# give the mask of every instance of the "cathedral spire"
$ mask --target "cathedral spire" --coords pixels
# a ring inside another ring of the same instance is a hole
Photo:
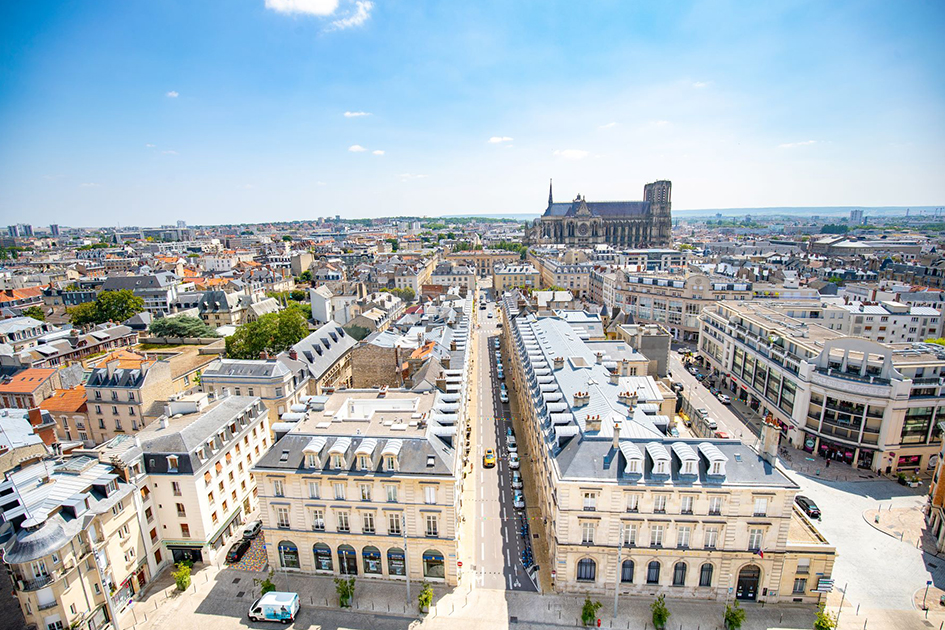
[[[548,202],[549,208],[553,203],[552,180],[550,178],[549,183],[549,195]]]

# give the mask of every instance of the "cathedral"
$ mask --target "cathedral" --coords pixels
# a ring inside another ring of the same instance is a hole
[[[555,203],[550,187],[547,209],[527,228],[525,239],[528,244],[562,244],[575,247],[585,247],[600,244],[607,244],[622,248],[658,248],[671,246],[671,181],[663,180],[644,185],[644,201],[588,202],[580,194],[571,202]]]

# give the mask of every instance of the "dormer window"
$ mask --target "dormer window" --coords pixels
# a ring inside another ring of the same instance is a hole
[[[396,462],[395,457],[391,455],[384,456],[384,470],[388,472],[392,472],[396,471]]]
[[[711,467],[712,474],[716,475],[721,474],[721,463],[719,462],[713,462],[712,465],[712,469]]]
[[[331,457],[330,464],[332,469],[341,469],[343,466],[343,457],[339,454],[332,454]]]
[[[694,462],[690,461],[685,461],[683,467],[683,474],[694,474]]]
[[[178,472],[178,456],[168,456],[167,458],[168,472]]]
[[[628,469],[628,473],[639,473],[639,460],[631,460],[627,463],[629,464]]]
[[[114,492],[118,490],[117,481],[113,480],[108,483],[107,488],[106,494],[109,495]]]
[[[367,456],[363,455],[358,455],[357,465],[359,470],[370,470],[370,460]]]
[[[317,468],[317,455],[310,453],[306,455],[306,467],[311,468]]]
[[[661,461],[656,462],[656,467],[655,472],[658,474],[665,474],[666,472],[666,462],[661,460]]]

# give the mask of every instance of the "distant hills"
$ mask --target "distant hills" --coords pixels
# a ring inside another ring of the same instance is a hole
[[[826,217],[848,217],[851,210],[860,209],[864,211],[865,216],[903,216],[908,211],[911,216],[933,216],[937,210],[945,217],[945,206],[893,206],[881,207],[859,206],[829,206],[827,207],[767,207],[745,208],[717,208],[682,210],[673,210],[673,218],[690,218],[713,217],[717,214],[727,217],[742,217],[746,215],[772,217],[777,216],[809,218],[813,216]],[[453,218],[473,216],[485,218],[506,219],[517,221],[531,221],[540,216],[540,213],[495,213],[491,214],[461,215],[446,215],[441,218]]]

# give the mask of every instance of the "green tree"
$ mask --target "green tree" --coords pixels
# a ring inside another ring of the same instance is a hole
[[[311,283],[313,278],[312,279],[312,274],[310,270],[304,270],[295,281],[300,282]]]
[[[651,605],[652,620],[655,628],[662,630],[666,626],[670,613],[665,603],[665,599],[664,595],[659,595],[655,601]]]
[[[307,292],[303,290],[298,289],[290,291],[289,298],[297,302],[301,302],[306,300],[307,296]]]
[[[266,578],[262,579],[254,578],[254,584],[260,587],[261,591],[260,594],[263,595],[269,592],[276,590],[276,587],[272,579],[274,575],[274,570],[270,568],[269,572]]]
[[[334,581],[336,585],[336,591],[339,597],[339,605],[343,608],[350,608],[355,590],[355,577],[347,578],[335,578]]]
[[[188,564],[182,563],[176,564],[177,570],[172,572],[172,577],[173,577],[178,590],[184,591],[191,585],[191,568]]]
[[[311,304],[306,302],[292,302],[288,305],[287,309],[294,309],[301,312],[306,321],[312,320],[312,311]]]
[[[197,338],[216,337],[217,334],[214,329],[203,322],[200,318],[182,315],[181,316],[167,317],[155,320],[149,327],[149,332],[153,335],[159,337],[180,337]]]
[[[418,604],[419,612],[423,613],[428,611],[433,599],[433,590],[431,585],[425,581],[424,581],[421,586],[420,592],[418,596]]]
[[[291,236],[289,235],[283,235],[282,237],[282,241],[286,242],[290,242],[293,240]]]
[[[745,621],[746,613],[745,609],[741,608],[737,599],[732,606],[727,603],[723,618],[726,630],[739,630]]]
[[[582,625],[589,626],[595,623],[598,611],[602,605],[600,601],[593,601],[588,597],[586,597],[581,612]]]
[[[263,352],[274,354],[284,351],[308,335],[308,327],[304,316],[300,310],[293,308],[264,315],[255,321],[240,326],[235,333],[225,340],[227,357],[239,359],[255,359]]]
[[[45,313],[41,307],[37,306],[31,306],[23,309],[21,312],[22,316],[30,317],[37,320],[41,321],[45,321]]]
[[[399,249],[399,243],[398,239],[394,238],[388,238],[384,240],[392,245],[391,246],[392,252],[397,252]]]
[[[814,630],[836,630],[838,622],[837,618],[825,609],[825,604],[821,603],[815,615],[815,620],[813,626]]]
[[[117,291],[105,291],[98,295],[95,301],[78,305],[67,310],[73,324],[80,325],[97,324],[110,321],[121,322],[144,310],[144,300],[129,290],[121,290]]]
[[[405,287],[403,288],[398,288],[390,289],[384,288],[379,291],[383,292],[387,292],[399,297],[406,302],[412,302],[416,297],[415,291],[409,287]]]

